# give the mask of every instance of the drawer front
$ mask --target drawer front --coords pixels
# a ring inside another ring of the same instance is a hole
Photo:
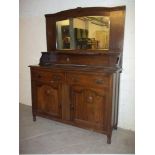
[[[58,82],[63,82],[64,81],[64,77],[63,73],[57,72],[44,71],[40,70],[42,71],[34,70],[32,70],[31,72],[31,76],[32,80],[35,80],[45,82],[51,82],[49,83]]]
[[[101,86],[101,88],[103,87],[107,87],[109,83],[108,80],[109,82],[108,78],[109,79],[108,75],[102,75],[86,74],[73,74],[75,73],[71,74],[73,73],[69,74],[68,73],[67,78],[68,84],[75,85],[83,85],[89,87],[89,86],[92,87],[92,86],[100,88]]]

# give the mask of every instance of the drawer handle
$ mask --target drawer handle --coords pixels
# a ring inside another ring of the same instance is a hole
[[[53,79],[49,82],[53,83],[61,80],[61,76],[54,75],[52,78]]]
[[[97,84],[103,84],[104,81],[100,79],[98,79],[94,82]]]
[[[57,81],[61,80],[61,76],[55,75],[54,75],[52,79],[54,80],[52,81]]]

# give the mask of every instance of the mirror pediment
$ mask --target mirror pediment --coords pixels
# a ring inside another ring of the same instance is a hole
[[[78,52],[80,51],[84,51],[88,50],[92,52],[98,51],[102,52],[109,51],[114,51],[123,52],[124,27],[125,17],[125,12],[126,6],[118,6],[116,7],[98,7],[78,8],[74,9],[66,10],[52,14],[45,14],[46,20],[46,25],[47,47],[47,51],[74,51]]]

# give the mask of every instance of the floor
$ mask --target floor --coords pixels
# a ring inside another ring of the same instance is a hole
[[[20,154],[65,154],[71,154],[69,153],[76,154],[101,154],[99,153],[106,154],[134,154],[135,152],[135,136],[134,132],[118,128],[118,129],[113,131],[112,140],[112,144],[110,144],[110,145],[106,143],[107,138],[105,135],[88,130],[83,129],[76,127],[64,124],[50,120],[39,117],[37,117],[37,121],[35,122],[32,121],[31,107],[29,106],[24,105],[20,104]]]

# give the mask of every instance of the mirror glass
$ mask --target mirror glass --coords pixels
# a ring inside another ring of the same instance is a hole
[[[57,39],[56,43],[57,49],[64,49],[62,50],[69,49],[88,49],[92,50],[97,49],[109,49],[109,40],[110,24],[110,20],[108,16],[83,16],[85,17],[81,17],[66,19],[67,20],[57,21],[56,23]]]

